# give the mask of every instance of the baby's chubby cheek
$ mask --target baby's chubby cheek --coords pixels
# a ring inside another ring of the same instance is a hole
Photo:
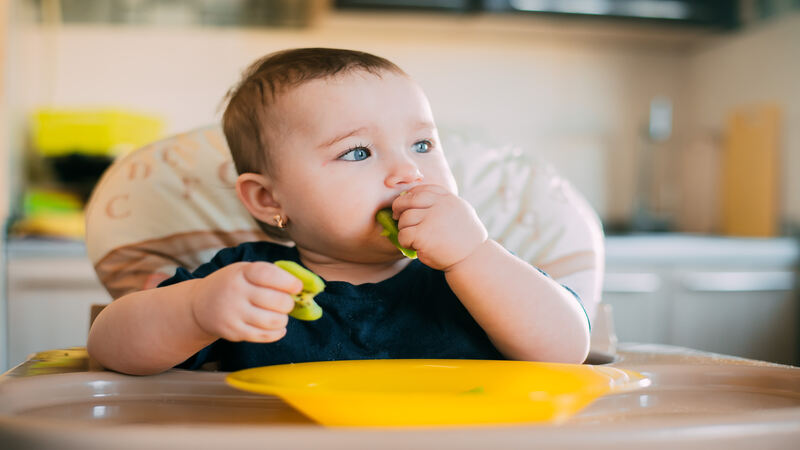
[[[442,167],[439,167],[435,174],[425,177],[424,184],[433,184],[441,186],[453,194],[458,196],[458,188],[453,174],[449,166],[446,162],[442,162]]]
[[[374,219],[375,213],[380,201],[367,199],[361,200],[355,199],[350,202],[346,202],[336,205],[328,205],[324,214],[319,214],[315,219],[314,231],[325,234],[329,240],[337,241],[338,240],[347,241],[362,240],[372,236],[377,228],[377,224]]]

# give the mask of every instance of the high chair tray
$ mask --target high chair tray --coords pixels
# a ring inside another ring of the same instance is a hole
[[[368,449],[450,448],[467,449],[578,449],[608,450],[742,448],[795,448],[800,437],[800,368],[659,345],[621,344],[613,362],[602,367],[635,371],[651,379],[651,386],[602,396],[559,424],[540,423],[397,427],[329,427],[320,425],[275,395],[249,393],[231,387],[224,381],[229,372],[171,370],[155,376],[129,376],[93,367],[84,349],[55,350],[36,354],[0,377],[0,448],[79,450],[165,448],[200,450],[247,448]],[[464,384],[464,396],[474,395],[478,385]],[[489,385],[481,385],[488,396]]]

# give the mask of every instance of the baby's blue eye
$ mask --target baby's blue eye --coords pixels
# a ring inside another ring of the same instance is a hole
[[[350,150],[338,158],[342,160],[353,161],[360,161],[365,159],[372,155],[368,148],[362,147],[358,147]]]
[[[431,142],[427,140],[423,140],[418,142],[416,142],[412,147],[416,153],[426,153],[430,151],[432,146]]]

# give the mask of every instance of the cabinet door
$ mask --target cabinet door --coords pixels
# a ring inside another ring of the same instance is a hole
[[[680,285],[675,294],[672,307],[672,321],[669,343],[714,352],[787,364],[798,364],[798,310],[796,294],[792,291],[795,275],[790,271],[733,272],[686,272],[679,275]]]
[[[33,258],[29,259],[9,259],[8,266],[9,365],[13,366],[25,360],[32,353],[50,349],[85,345],[88,334],[91,304],[110,302],[110,296],[100,284],[88,259],[68,258]]]
[[[665,312],[663,273],[654,272],[615,271],[607,272],[605,276],[602,301],[612,306],[613,312],[613,325],[619,342],[661,343],[665,343],[667,335],[667,326],[663,320]]]

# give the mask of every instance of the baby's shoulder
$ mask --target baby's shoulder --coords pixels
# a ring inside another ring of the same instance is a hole
[[[259,261],[272,262],[284,259],[295,260],[296,248],[290,247],[267,241],[253,241],[239,244],[235,246],[222,249],[213,257],[212,262],[221,267],[238,262],[255,262]]]
[[[205,277],[229,265],[239,262],[272,262],[283,259],[297,261],[297,253],[295,248],[265,241],[244,242],[238,245],[221,249],[208,261],[193,269],[189,267],[178,267],[174,276],[162,282],[159,286],[166,286],[190,279]]]

